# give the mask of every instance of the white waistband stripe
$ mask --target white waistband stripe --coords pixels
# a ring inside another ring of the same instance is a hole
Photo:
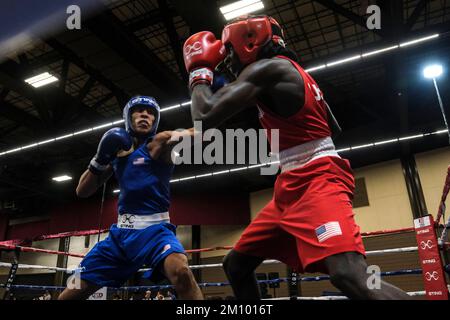
[[[117,228],[133,229],[143,229],[149,226],[161,223],[170,223],[169,212],[162,212],[164,213],[159,213],[148,215],[123,214],[120,214],[118,217]]]
[[[283,172],[297,168],[301,167],[316,159],[329,156],[340,157],[336,150],[333,142],[330,136],[324,138],[315,140],[281,151],[279,155],[281,170]]]

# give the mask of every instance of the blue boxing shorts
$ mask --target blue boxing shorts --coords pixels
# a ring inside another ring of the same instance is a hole
[[[175,234],[176,227],[169,223],[162,223],[160,224],[152,225],[143,229],[130,229],[118,228],[114,223],[110,229],[109,236],[104,240],[96,244],[92,250],[87,254],[80,264],[80,275],[82,280],[85,280],[100,286],[119,287],[126,281],[144,265],[153,270],[147,271],[144,275],[145,278],[151,278],[155,276],[155,272],[161,262],[169,255],[173,253],[185,253],[184,249]]]

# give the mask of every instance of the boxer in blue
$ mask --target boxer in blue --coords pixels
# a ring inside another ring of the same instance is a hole
[[[97,153],[91,161],[88,168],[81,177],[76,191],[78,196],[87,197],[93,194],[114,172],[120,186],[120,194],[118,202],[118,223],[111,226],[109,236],[94,247],[80,263],[81,284],[78,289],[66,288],[58,298],[62,300],[85,299],[100,288],[105,286],[114,287],[120,286],[144,265],[150,267],[151,271],[144,273],[145,278],[164,276],[173,284],[180,299],[203,299],[203,296],[188,265],[188,261],[183,247],[175,235],[175,226],[170,223],[169,212],[169,183],[174,167],[171,156],[172,148],[178,139],[170,139],[176,136],[191,135],[193,131],[178,132],[174,131],[166,131],[156,134],[161,112],[157,103],[152,97],[139,96],[131,99],[125,107],[123,113],[125,128],[112,128],[104,134],[99,144]]]

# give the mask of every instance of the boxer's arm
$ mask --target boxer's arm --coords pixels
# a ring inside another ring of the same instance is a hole
[[[270,87],[282,82],[286,71],[286,64],[278,62],[272,59],[265,59],[254,63],[245,68],[236,80],[213,94],[209,86],[202,84],[196,85],[193,89],[191,110],[193,121],[202,121],[203,128],[204,130],[215,127],[223,122],[230,117],[248,107],[254,106],[259,95]]]
[[[182,138],[186,136],[194,136],[194,128],[191,128],[183,131],[165,131],[158,133],[152,141],[148,145],[148,149],[150,154],[153,159],[161,161],[172,165],[171,153],[174,146],[179,143]]]
[[[84,172],[81,176],[78,185],[76,189],[76,193],[78,197],[85,198],[90,196],[94,194],[100,186],[102,186],[111,176],[113,172],[112,168],[110,165],[102,174],[98,175],[93,174],[89,169]]]

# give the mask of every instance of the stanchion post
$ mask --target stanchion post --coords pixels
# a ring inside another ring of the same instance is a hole
[[[59,239],[59,249],[57,250],[64,252],[69,252],[70,246],[70,237],[64,237]],[[57,286],[65,286],[64,277],[65,272],[61,271],[57,271],[55,275],[54,281],[54,285]],[[56,266],[60,268],[67,268],[68,256],[66,255],[58,255],[57,260]],[[52,298],[54,299],[58,298],[56,296],[59,292],[55,291],[54,290]]]
[[[20,253],[20,251],[21,250],[17,249],[13,251],[13,258],[11,264],[11,266],[5,287],[4,295],[3,296],[3,300],[7,300],[10,298],[10,294],[12,291],[12,286],[16,277],[16,275],[18,268],[18,264]]]
[[[418,247],[418,251],[421,265],[425,291],[426,291],[426,296],[428,300],[448,300],[448,292],[446,278],[443,269],[443,265],[440,254],[433,217],[429,215],[414,220],[414,225]]]
[[[288,282],[288,293],[290,297],[294,297],[301,296],[301,287],[300,274],[298,273],[293,269],[289,267],[287,268]]]
[[[201,248],[201,226],[199,225],[192,225],[192,247],[193,249],[197,249]],[[193,253],[192,254],[192,264],[195,265],[200,265],[201,263],[200,252],[195,252]],[[201,269],[197,269],[193,270],[194,277],[195,277],[198,283],[202,282]]]

